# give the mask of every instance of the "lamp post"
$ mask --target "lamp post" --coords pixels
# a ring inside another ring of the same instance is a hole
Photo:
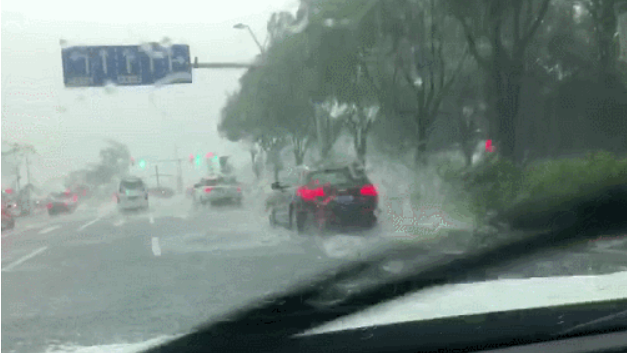
[[[262,55],[265,55],[265,52],[263,47],[260,43],[257,38],[254,34],[251,29],[248,25],[241,23],[234,25],[235,30],[236,29],[247,29],[250,34],[255,42],[259,48]]]

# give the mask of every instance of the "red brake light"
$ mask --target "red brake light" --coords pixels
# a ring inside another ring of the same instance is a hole
[[[238,187],[237,190],[237,192],[241,192],[241,187]]]
[[[76,202],[78,201],[78,196],[76,195],[73,196],[73,201]]]
[[[367,185],[364,185],[361,189],[360,191],[361,195],[366,196],[377,196],[378,194],[378,193],[374,185],[369,185],[371,184]]]
[[[314,200],[318,197],[324,197],[324,192],[323,188],[309,189],[308,189],[304,187],[299,189],[298,190],[297,192],[299,196],[305,200],[310,201]]]
[[[210,193],[212,190],[212,188],[210,187],[208,187],[204,189],[205,194],[206,193]]]
[[[46,207],[49,209],[53,208],[52,207],[52,203],[48,203]]]

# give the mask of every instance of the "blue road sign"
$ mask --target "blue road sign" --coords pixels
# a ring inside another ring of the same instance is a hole
[[[109,84],[133,86],[146,85],[184,83],[192,83],[192,77],[189,45],[181,45],[163,46],[155,43],[138,46],[86,46],[63,48],[62,53],[62,58],[64,77],[64,83],[66,87],[100,87]]]

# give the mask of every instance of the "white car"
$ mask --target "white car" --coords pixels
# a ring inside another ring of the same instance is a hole
[[[137,177],[128,177],[121,180],[117,196],[118,209],[121,211],[140,210],[146,210],[149,208],[148,193],[143,180]]]
[[[215,205],[219,203],[234,203],[238,205],[241,205],[243,197],[241,188],[237,182],[235,177],[228,176],[217,175],[204,178],[198,183],[194,185],[194,189],[193,193],[194,203],[197,206],[210,204]]]

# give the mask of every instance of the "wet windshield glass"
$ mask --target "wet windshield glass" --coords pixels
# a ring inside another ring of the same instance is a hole
[[[110,0],[104,2],[7,0],[2,3],[2,202],[16,223],[2,232],[2,352],[49,353],[88,350],[109,352],[187,332],[224,313],[306,280],[322,271],[365,258],[386,246],[419,245],[427,250],[414,256],[421,266],[465,255],[552,227],[549,221],[514,230],[494,218],[533,199],[544,201],[519,213],[538,214],[564,205],[589,189],[627,179],[627,6],[623,0],[274,0],[184,1]],[[471,300],[439,305],[437,294],[421,318],[494,308],[488,303],[501,299],[504,305],[551,302],[502,290],[504,281],[556,300],[570,294],[535,278],[598,278],[627,269],[627,236],[600,234],[598,240],[489,271],[471,279],[462,292],[476,294]],[[591,280],[578,294],[591,300],[616,294]],[[383,283],[398,268],[390,264],[376,274]]]

